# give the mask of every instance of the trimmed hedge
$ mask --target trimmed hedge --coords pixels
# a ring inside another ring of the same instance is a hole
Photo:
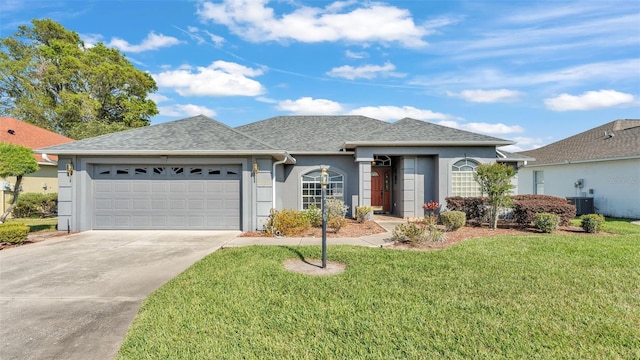
[[[465,225],[466,221],[466,216],[464,212],[453,210],[455,211],[447,211],[440,214],[441,220],[447,231],[453,231],[457,230]]]
[[[605,222],[604,216],[599,214],[586,214],[581,216],[581,226],[586,232],[591,233],[598,233],[601,229]]]
[[[28,235],[30,231],[30,227],[23,224],[17,223],[9,223],[5,224],[0,224],[0,243],[22,244],[26,240]]]
[[[566,226],[575,217],[576,211],[575,205],[569,204],[566,199],[547,195],[515,195],[511,197],[514,203],[512,206],[513,210],[512,216],[515,222],[522,226],[530,226],[534,221],[534,217],[536,213],[549,213],[558,215],[560,219],[560,225]],[[450,210],[461,211],[465,213],[467,221],[482,223],[486,217],[488,205],[488,198],[476,197],[446,197],[447,207]]]
[[[43,218],[49,216],[57,215],[57,206],[58,194],[56,193],[47,194],[35,193],[24,193],[19,196],[17,203],[12,212],[12,216],[15,218]]]
[[[551,233],[557,230],[559,222],[559,216],[555,214],[545,213],[537,213],[534,217],[534,221],[536,228],[545,233]]]
[[[447,205],[447,209],[453,211],[460,211],[466,214],[466,220],[481,223],[487,217],[488,198],[484,197],[449,197],[445,198]]]
[[[535,214],[540,213],[548,213],[557,215],[560,219],[560,225],[567,226],[570,220],[576,216],[576,210],[575,205],[569,204],[566,199],[562,198],[545,195],[517,195],[512,197],[514,201],[513,210],[513,215],[515,222],[522,226],[529,226],[535,219]]]

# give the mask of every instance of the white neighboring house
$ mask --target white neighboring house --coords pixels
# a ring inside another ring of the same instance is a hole
[[[596,213],[614,217],[640,219],[640,119],[626,119],[614,121],[537,149],[520,153],[532,157],[536,160],[528,162],[518,170],[518,194],[542,194],[563,197],[580,197],[592,199]]]

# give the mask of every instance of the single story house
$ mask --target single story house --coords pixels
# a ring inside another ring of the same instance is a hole
[[[26,147],[34,150],[43,147],[72,142],[72,139],[14,118],[10,117],[0,117],[0,142],[9,143]],[[48,156],[43,154],[34,154],[39,166],[39,170],[31,174],[25,175],[21,184],[22,193],[56,193],[58,190],[58,171],[57,156],[53,155]],[[2,198],[0,213],[3,213],[11,200],[11,192],[16,181],[15,177],[0,180]]]
[[[607,216],[640,219],[640,120],[636,119],[616,120],[537,149],[521,152],[525,155],[535,157],[535,161],[529,161],[519,169],[518,180],[519,194],[543,194],[561,197],[575,198],[574,201],[584,201],[593,206],[595,212]]]
[[[433,200],[444,203],[446,196],[480,196],[477,183],[473,181],[473,171],[478,164],[498,161],[515,164],[525,158],[495,150],[498,146],[514,144],[510,141],[408,118],[391,123],[363,116],[279,116],[233,128],[201,115],[193,117],[40,149],[40,153],[59,155],[59,229],[74,231],[97,229],[213,229],[262,230],[271,209],[303,209],[320,204],[320,174],[322,167],[328,167],[330,179],[326,195],[342,199],[352,210],[357,206],[372,206],[375,210],[407,218],[423,215],[422,203]]]

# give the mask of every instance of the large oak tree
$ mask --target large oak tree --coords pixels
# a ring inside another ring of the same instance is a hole
[[[108,48],[102,42],[88,48],[76,33],[49,19],[33,19],[30,26],[22,25],[12,37],[0,38],[0,114],[11,116],[69,137],[78,139],[126,129],[149,125],[150,118],[158,113],[155,103],[146,97],[158,88],[150,74],[135,68],[118,49]]]

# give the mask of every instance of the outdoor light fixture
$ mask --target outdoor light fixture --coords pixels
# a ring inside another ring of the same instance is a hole
[[[258,174],[259,170],[259,167],[257,161],[254,161],[253,166],[253,172],[254,176]]]
[[[66,165],[66,170],[68,177],[72,176],[74,172],[74,167],[72,162],[70,160]]]
[[[327,215],[325,203],[326,203],[326,192],[327,186],[329,182],[328,167],[326,166],[321,166],[321,196],[322,218],[322,268],[326,270],[326,258],[327,228]]]

